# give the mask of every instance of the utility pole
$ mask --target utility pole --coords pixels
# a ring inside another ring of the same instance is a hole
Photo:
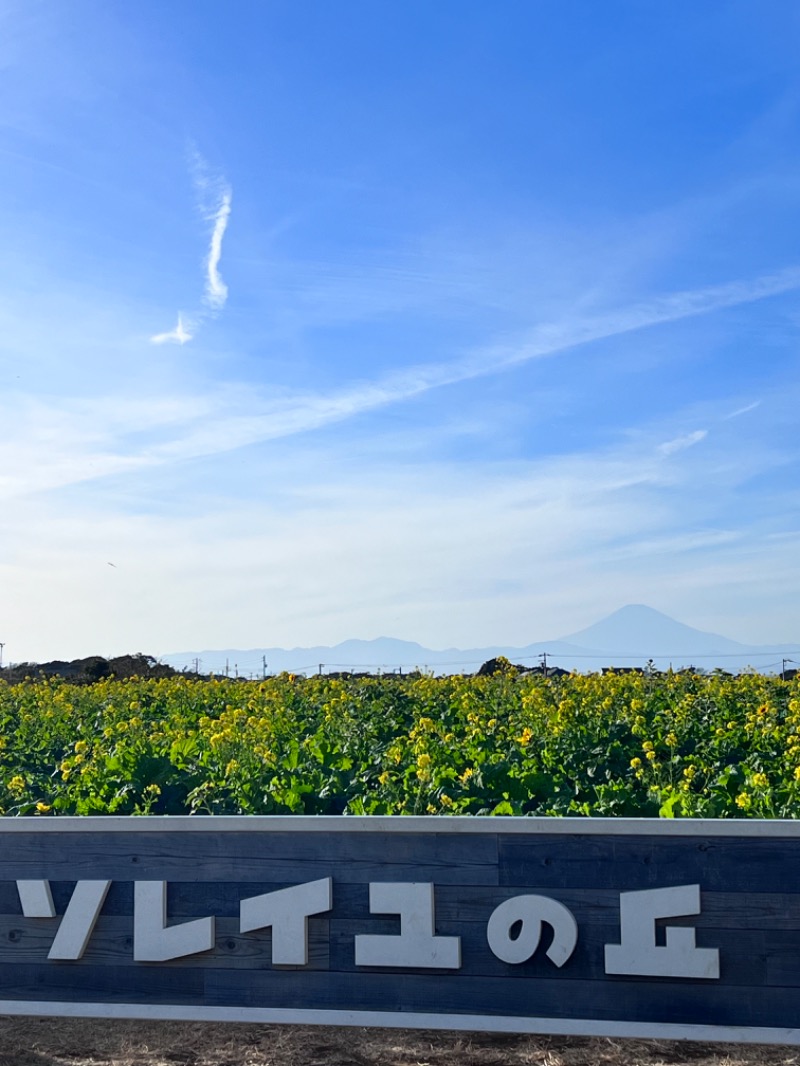
[[[323,671],[324,664],[320,663],[319,665],[318,663],[318,675],[321,676]]]
[[[265,655],[262,655],[262,677],[265,679],[267,675],[267,664]]]
[[[196,657],[193,660],[195,668],[195,674],[199,676],[199,671],[200,659]]]
[[[4,643],[0,641],[0,669],[2,669],[2,659],[3,655]]]
[[[229,677],[229,660],[230,659],[226,658],[225,669],[225,674],[226,678]]]
[[[545,678],[548,676],[547,659],[547,655],[546,651],[541,653],[540,657],[542,661],[541,666],[542,664],[543,675]]]

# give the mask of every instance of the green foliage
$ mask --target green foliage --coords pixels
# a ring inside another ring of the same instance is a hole
[[[500,670],[490,676],[340,679],[286,675],[260,682],[179,678],[120,681],[105,679],[86,687],[55,680],[0,685],[0,813],[9,815],[88,814],[437,814],[686,817],[796,817],[800,811],[800,686],[769,677],[596,675],[547,679]]]

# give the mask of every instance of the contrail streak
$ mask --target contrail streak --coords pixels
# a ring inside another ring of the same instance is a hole
[[[213,216],[214,226],[212,233],[208,255],[206,261],[206,276],[205,303],[214,310],[220,310],[225,304],[228,294],[228,289],[219,272],[219,265],[221,257],[223,239],[231,212],[231,192],[229,188],[225,187],[222,192],[218,206]]]

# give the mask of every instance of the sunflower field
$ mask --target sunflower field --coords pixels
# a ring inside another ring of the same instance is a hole
[[[79,687],[59,680],[0,683],[0,814],[30,816],[128,814],[430,814],[691,817],[795,817],[800,815],[800,684],[758,675],[572,675],[556,679],[504,672],[488,677],[440,677],[304,678],[286,674],[259,682],[225,679],[113,680]]]

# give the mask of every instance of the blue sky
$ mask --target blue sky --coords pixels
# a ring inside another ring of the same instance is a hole
[[[800,9],[789,1],[644,4],[635,0],[487,0],[183,3],[110,0],[0,0],[0,374],[0,630],[6,661],[197,648],[307,645],[390,634],[436,647],[528,642],[573,632],[627,602],[644,602],[693,625],[759,644],[798,640],[800,589],[800,363],[800,67]]]

